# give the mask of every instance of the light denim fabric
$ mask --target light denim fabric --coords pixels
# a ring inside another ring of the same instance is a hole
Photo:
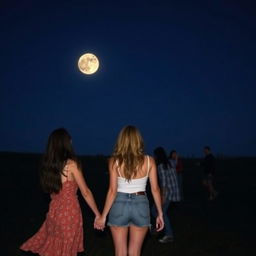
[[[124,227],[132,225],[139,227],[151,227],[150,220],[150,215],[149,204],[148,199],[146,195],[137,195],[126,193],[118,192],[113,204],[110,210],[108,218],[108,226],[117,226]]]

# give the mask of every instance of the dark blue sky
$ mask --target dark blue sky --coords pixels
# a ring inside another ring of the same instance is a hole
[[[65,126],[72,135],[76,151],[80,154],[110,154],[119,131],[124,125],[133,124],[140,128],[145,140],[147,153],[151,153],[155,146],[163,145],[168,151],[175,147],[183,156],[194,154],[200,156],[203,145],[210,145],[215,153],[231,155],[256,155],[256,120],[255,116],[256,104],[255,100],[256,88],[255,62],[256,54],[256,4],[251,1],[149,1],[120,1],[116,3],[108,1],[26,1],[19,0],[2,3],[0,14],[1,32],[0,49],[1,53],[0,116],[1,151],[43,152],[49,132],[56,128]],[[100,70],[92,76],[84,76],[77,68],[77,60],[84,52],[92,52],[97,55],[100,61]]]

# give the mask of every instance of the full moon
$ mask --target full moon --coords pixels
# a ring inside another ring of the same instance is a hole
[[[81,72],[88,75],[95,73],[98,69],[99,67],[99,63],[98,59],[94,54],[90,53],[86,53],[81,56],[78,61],[78,67]]]

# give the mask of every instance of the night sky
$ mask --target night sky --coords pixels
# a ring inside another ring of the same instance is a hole
[[[1,27],[0,52],[1,77],[0,90],[0,132],[1,136],[0,151],[43,152],[50,132],[55,128],[66,127],[72,135],[76,152],[80,154],[111,154],[118,133],[124,125],[133,124],[140,129],[145,141],[147,153],[151,154],[154,148],[161,145],[168,151],[174,148],[184,156],[201,156],[203,145],[210,145],[214,153],[233,156],[242,155],[256,155],[256,74],[256,4],[252,1],[241,0],[187,1],[110,1],[1,1],[0,21]],[[83,75],[77,68],[78,57],[87,52],[92,52],[99,58],[100,66],[98,72],[90,76]]]

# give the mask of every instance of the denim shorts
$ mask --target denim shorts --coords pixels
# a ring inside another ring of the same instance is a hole
[[[149,204],[148,199],[146,195],[137,195],[125,193],[118,192],[113,204],[110,210],[108,217],[108,226],[114,226],[125,227],[133,225],[139,227],[151,227],[150,220],[150,215]]]

